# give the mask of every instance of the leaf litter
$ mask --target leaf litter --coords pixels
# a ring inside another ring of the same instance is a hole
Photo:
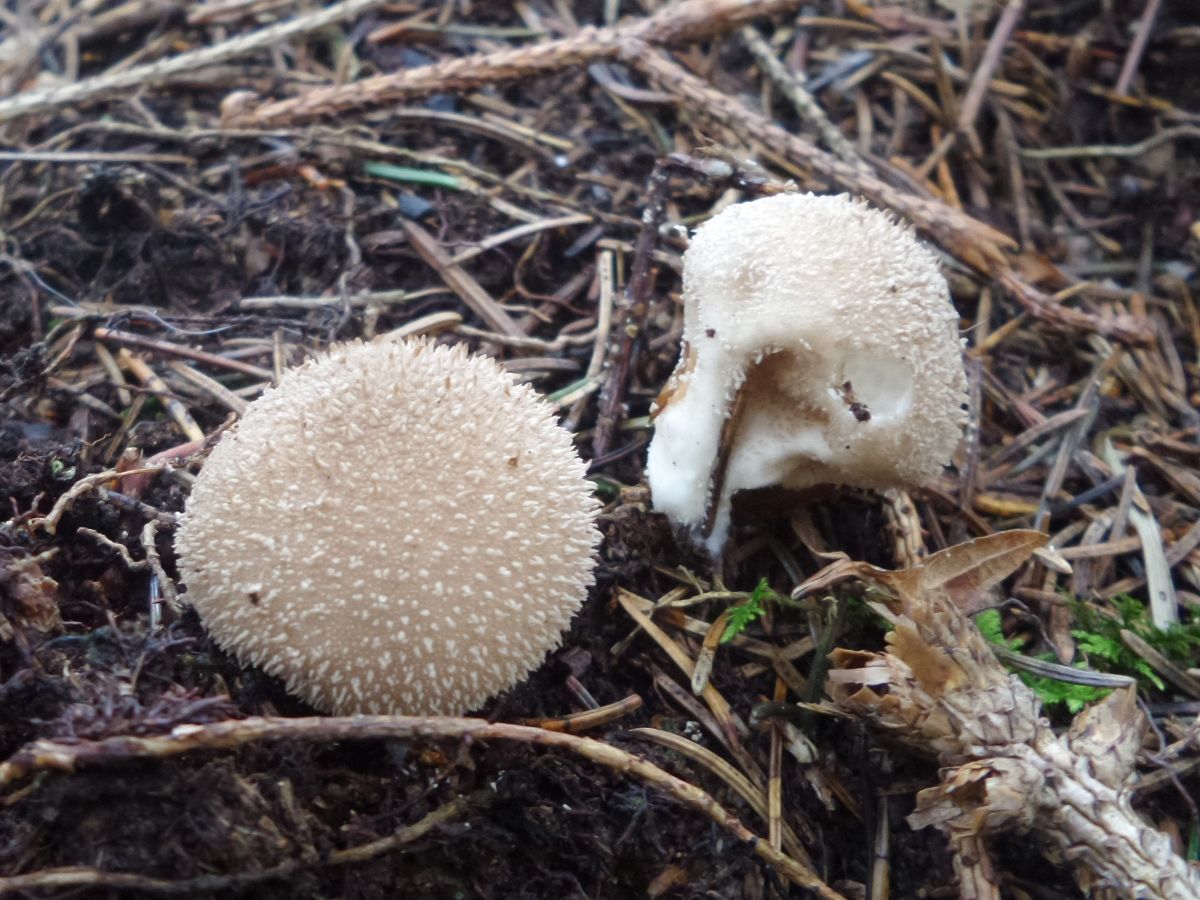
[[[1197,261],[1195,28],[1179,3],[803,4],[778,0],[469,3],[32,3],[0,9],[0,403],[0,758],[4,758],[0,892],[42,896],[89,891],[212,896],[722,896],[904,896],[957,890],[965,896],[1072,896],[1106,887],[1164,897],[1196,895],[1183,865],[1200,841],[1195,795],[1200,566]],[[603,489],[605,542],[597,589],[560,651],[524,685],[488,705],[483,725],[392,720],[373,729],[312,717],[273,681],[226,658],[174,602],[171,527],[207,445],[285,367],[338,339],[429,334],[492,354],[556,402]],[[642,487],[649,407],[679,355],[679,261],[687,228],[729,202],[794,188],[857,193],[913,223],[941,253],[967,343],[971,424],[954,465],[931,490],[879,498],[856,492],[739,496],[735,545],[716,568],[672,535]],[[1007,667],[968,621],[982,615]],[[1077,717],[1065,699],[1094,691]],[[1088,686],[1070,672],[1117,680]]]

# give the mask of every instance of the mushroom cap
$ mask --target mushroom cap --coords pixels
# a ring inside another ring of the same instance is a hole
[[[239,658],[285,680],[290,691],[322,710],[339,714],[461,714],[520,681],[555,647],[592,583],[598,534],[594,522],[597,505],[569,433],[555,424],[551,408],[488,357],[470,356],[463,347],[378,341],[342,345],[285,373],[278,386],[256,400],[208,458],[187,503],[176,545],[188,598],[217,642]]]
[[[714,552],[723,544],[732,493],[773,484],[798,488],[827,483],[877,488],[921,485],[935,478],[957,447],[965,420],[966,383],[956,313],[935,255],[917,241],[911,229],[850,196],[786,193],[728,207],[699,227],[684,257],[684,349],[678,366],[660,400],[647,470],[655,507],[691,529],[702,527],[715,503],[717,524],[708,543]],[[726,460],[723,472],[714,473],[720,459]]]

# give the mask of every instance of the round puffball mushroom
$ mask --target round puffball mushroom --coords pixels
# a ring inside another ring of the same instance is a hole
[[[464,348],[380,341],[342,345],[285,373],[279,385],[254,402],[208,458],[188,501],[175,544],[189,599],[220,646],[286,681],[289,690],[319,709],[336,714],[461,714],[520,681],[555,647],[594,579],[596,502],[569,433],[557,426],[547,405],[489,358],[468,355]]]
[[[732,497],[737,491],[776,485],[793,488],[832,484],[879,488],[923,485],[936,477],[956,449],[965,421],[966,384],[957,317],[934,255],[887,215],[849,197],[787,193],[732,206],[700,225],[683,259],[684,328],[682,357],[658,401],[647,470],[654,506],[678,524],[704,536],[709,552],[719,553],[728,533]]]

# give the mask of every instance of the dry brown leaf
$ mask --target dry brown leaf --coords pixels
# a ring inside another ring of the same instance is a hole
[[[1013,530],[985,536],[932,554],[926,559],[921,567],[923,573],[921,588],[926,591],[944,589],[959,608],[968,613],[976,611],[970,608],[970,602],[1001,581],[1027,560],[1032,553],[1047,542],[1048,538],[1043,532],[1028,530]]]
[[[880,578],[885,578],[894,573],[865,563],[842,558],[833,562],[813,575],[795,589],[792,594],[792,599],[800,599],[829,589],[835,585],[853,579],[874,580]]]
[[[893,653],[907,662],[915,679],[932,697],[938,697],[945,691],[956,691],[963,685],[964,675],[945,650],[927,643],[913,628],[901,625],[895,628],[888,636],[888,643]]]
[[[1014,530],[985,536],[933,553],[919,565],[908,569],[887,570],[859,561],[840,558],[811,577],[793,591],[793,598],[797,599],[827,590],[837,584],[853,579],[868,581],[885,588],[901,599],[918,596],[929,591],[942,590],[965,612],[974,612],[978,601],[986,597],[986,591],[1008,576],[1049,539],[1044,533],[1030,530]]]

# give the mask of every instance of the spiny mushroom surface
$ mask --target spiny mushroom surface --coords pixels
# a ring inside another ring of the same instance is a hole
[[[321,710],[339,714],[461,714],[521,680],[556,646],[593,580],[596,502],[569,433],[557,426],[547,405],[490,359],[425,342],[345,344],[286,373],[278,386],[250,405],[240,423],[210,454],[189,498],[176,545],[189,599],[218,643],[246,662],[284,679],[290,690]]]
[[[848,195],[828,196],[787,193],[728,207],[699,227],[684,257],[684,328],[682,358],[658,401],[647,472],[655,508],[704,538],[710,553],[719,552],[727,537],[732,497],[737,491],[775,485],[800,488],[826,483],[876,488],[921,485],[936,477],[957,446],[966,417],[963,407],[966,389],[957,317],[935,257],[905,227]]]

